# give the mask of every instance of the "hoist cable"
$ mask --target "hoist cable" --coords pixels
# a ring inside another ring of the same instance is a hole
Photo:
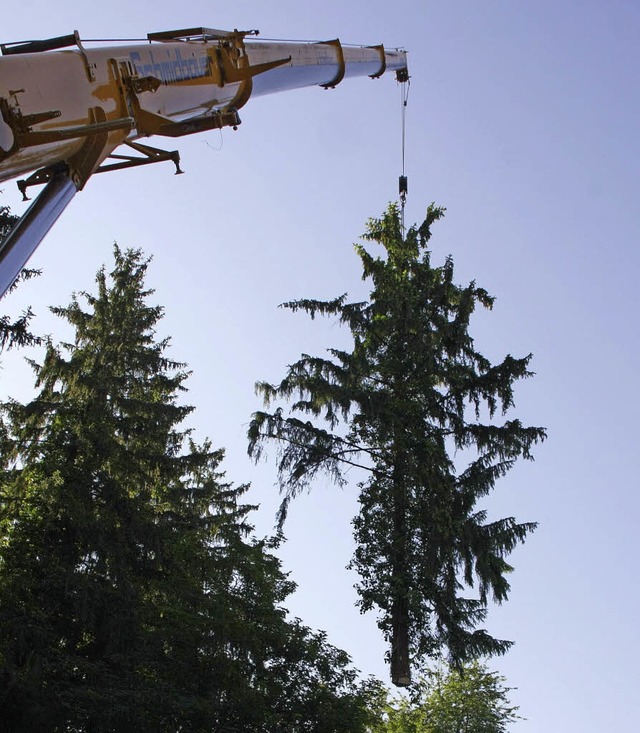
[[[402,136],[402,175],[405,175],[405,156],[406,134],[406,110],[408,94],[408,82],[401,83],[401,114]]]
[[[404,221],[406,197],[408,191],[407,178],[405,170],[406,129],[406,113],[409,91],[410,82],[409,79],[400,83],[401,103],[401,153],[402,173],[399,179],[399,191],[401,207],[401,226],[402,236],[404,239],[405,233],[405,219]]]

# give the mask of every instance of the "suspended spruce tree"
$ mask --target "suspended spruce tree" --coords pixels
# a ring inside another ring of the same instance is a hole
[[[272,552],[274,542],[248,539],[250,507],[241,503],[246,487],[233,488],[219,471],[222,452],[195,443],[180,425],[192,409],[179,403],[188,372],[167,356],[168,341],[155,336],[162,309],[149,304],[144,282],[147,264],[140,252],[115,250],[114,271],[97,273],[97,294],[81,293],[68,307],[52,309],[73,328],[71,342],[47,348],[42,364],[35,364],[37,396],[29,404],[5,403],[0,412],[0,729],[11,731],[212,731],[364,731],[369,685],[360,683],[346,656],[298,622],[288,622],[282,603],[293,589]]]
[[[479,628],[486,616],[489,595],[499,603],[508,599],[510,566],[504,558],[535,528],[535,523],[519,523],[512,517],[490,522],[478,503],[519,458],[531,459],[531,446],[545,437],[545,430],[503,417],[513,406],[514,382],[529,376],[530,355],[523,358],[509,356],[495,366],[477,351],[469,331],[469,320],[477,304],[490,309],[494,298],[473,283],[463,287],[454,284],[454,264],[449,257],[442,266],[433,266],[427,245],[433,225],[445,211],[431,204],[424,222],[403,234],[398,207],[391,205],[381,219],[370,220],[364,240],[382,246],[382,256],[372,255],[362,243],[355,247],[363,266],[363,279],[372,284],[369,300],[349,303],[344,295],[330,301],[300,300],[283,304],[290,310],[337,318],[352,332],[352,350],[330,349],[328,357],[302,355],[277,386],[261,381],[257,386],[267,405],[274,404],[276,410],[255,412],[249,430],[249,453],[258,459],[266,445],[276,441],[279,448],[278,473],[283,499],[277,521],[283,525],[291,499],[308,487],[315,475],[323,471],[338,483],[345,483],[345,470],[357,466],[367,475],[359,484],[360,511],[353,521],[356,549],[351,565],[359,574],[359,604],[363,612],[378,609],[380,628],[388,642],[392,682],[400,687],[410,684],[412,656],[419,661],[445,651],[456,665],[478,656],[504,653],[511,645]],[[469,458],[467,466],[460,467],[460,456]],[[278,402],[289,401],[289,412]]]

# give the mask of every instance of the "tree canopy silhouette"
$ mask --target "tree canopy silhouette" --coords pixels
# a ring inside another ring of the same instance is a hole
[[[490,596],[500,603],[508,598],[510,566],[505,557],[536,527],[534,522],[519,523],[513,516],[491,522],[479,503],[519,458],[532,459],[531,447],[545,438],[544,428],[524,426],[517,418],[505,418],[513,406],[514,382],[531,376],[529,355],[518,359],[508,355],[495,366],[477,350],[469,331],[470,319],[477,305],[490,309],[494,298],[473,282],[466,286],[455,285],[453,259],[434,267],[428,247],[433,225],[443,217],[444,210],[432,204],[423,223],[404,232],[398,207],[392,204],[380,219],[370,219],[363,243],[356,246],[364,279],[372,288],[365,302],[349,302],[345,294],[328,301],[304,299],[283,304],[291,311],[336,318],[352,333],[352,349],[329,349],[328,356],[301,355],[278,384],[259,382],[256,389],[274,410],[255,412],[249,430],[249,453],[257,459],[269,443],[279,445],[278,474],[283,497],[278,520],[282,526],[290,503],[321,472],[344,484],[348,468],[362,468],[366,477],[358,484],[360,509],[353,522],[356,545],[352,566],[358,571],[361,610],[378,609],[380,628],[388,641],[392,682],[401,686],[411,683],[410,656],[422,660],[446,651],[455,665],[479,656],[504,653],[512,643],[495,638],[480,627],[486,616]],[[382,255],[370,254],[368,243],[381,247]]]

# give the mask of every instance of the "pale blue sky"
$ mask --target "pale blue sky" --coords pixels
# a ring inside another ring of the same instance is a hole
[[[191,3],[150,2],[97,4],[33,1],[14,5],[3,21],[1,42],[60,35],[77,28],[84,38],[140,37],[151,31],[193,26],[260,28],[264,37],[326,39],[406,47],[412,77],[407,126],[408,221],[418,220],[432,199],[449,209],[433,238],[434,260],[453,254],[460,282],[474,278],[498,298],[494,311],[475,319],[476,344],[491,358],[533,352],[536,378],[520,385],[516,413],[528,423],[548,426],[549,441],[536,451],[537,461],[521,465],[503,480],[490,504],[493,512],[541,522],[539,530],[515,555],[512,600],[490,614],[490,630],[517,643],[508,656],[493,663],[519,691],[514,696],[528,720],[514,727],[524,733],[635,731],[640,714],[638,687],[638,490],[636,445],[639,279],[637,202],[640,196],[637,77],[640,6],[630,0],[453,0],[447,3],[370,1]],[[46,313],[47,304],[67,304],[71,291],[90,287],[96,268],[109,259],[113,240],[155,255],[149,278],[166,310],[165,332],[173,337],[173,354],[194,369],[188,399],[198,408],[192,424],[227,450],[227,476],[237,483],[253,481],[260,531],[269,531],[276,503],[273,463],[252,467],[245,455],[247,421],[258,404],[252,390],[256,379],[277,379],[300,352],[318,353],[346,337],[335,324],[312,323],[275,308],[284,299],[364,292],[352,246],[369,216],[378,215],[396,194],[400,162],[400,93],[393,78],[347,80],[334,91],[311,89],[252,101],[243,109],[241,129],[167,142],[181,150],[186,176],[172,177],[170,165],[98,176],[77,196],[31,262],[45,273],[2,305],[9,310],[32,303],[42,332],[59,328]],[[344,570],[352,550],[349,521],[355,510],[354,491],[322,483],[292,506],[282,558],[301,588],[288,607],[310,625],[328,630],[330,641],[348,650],[362,671],[388,679],[375,621],[354,611],[353,577]],[[7,356],[0,372],[0,395],[27,396],[31,377],[20,357]],[[6,183],[0,201],[23,211],[13,183]]]

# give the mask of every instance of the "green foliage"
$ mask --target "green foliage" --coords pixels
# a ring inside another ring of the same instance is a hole
[[[22,315],[12,322],[6,315],[0,316],[0,353],[5,349],[22,346],[41,344],[41,339],[30,332],[28,326],[34,314],[29,307]],[[20,217],[12,215],[7,207],[0,207],[0,246]],[[18,280],[27,280],[39,274],[36,270],[24,268]],[[18,283],[14,283],[10,291],[14,289]]]
[[[8,207],[4,206],[0,206],[0,244],[3,242],[19,219],[19,217],[13,215]]]
[[[531,447],[545,437],[544,430],[502,417],[513,407],[513,382],[530,376],[530,355],[523,358],[506,357],[496,366],[478,352],[467,329],[476,305],[491,309],[493,298],[473,282],[464,288],[455,284],[452,258],[434,267],[427,246],[433,225],[445,212],[432,204],[423,223],[403,235],[398,208],[392,204],[381,219],[370,220],[364,240],[382,246],[383,256],[373,256],[363,243],[355,247],[363,267],[363,279],[372,284],[369,300],[349,303],[344,295],[329,301],[301,300],[284,304],[289,310],[336,318],[349,329],[354,342],[351,351],[331,349],[327,358],[303,354],[277,386],[262,382],[256,386],[267,404],[289,401],[289,413],[280,404],[271,412],[255,412],[249,431],[249,451],[257,460],[268,442],[275,441],[279,449],[278,472],[283,499],[278,520],[281,526],[292,498],[308,486],[320,471],[343,484],[347,468],[362,467],[368,476],[359,485],[360,512],[353,521],[356,547],[352,565],[358,572],[361,610],[379,610],[379,625],[390,645],[391,676],[395,684],[408,685],[410,680],[410,648],[417,659],[434,657],[445,649],[454,665],[479,656],[506,652],[511,642],[495,639],[479,626],[486,616],[489,597],[501,602],[508,598],[510,565],[504,559],[536,526],[532,523],[519,523],[512,517],[491,522],[478,504],[519,458],[531,459]],[[467,596],[475,586],[477,597]]]
[[[518,707],[508,701],[511,688],[504,686],[505,678],[494,672],[489,672],[486,666],[475,661],[459,669],[439,668],[428,670],[426,676],[420,679],[411,699],[401,698],[388,703],[381,719],[372,729],[372,733],[506,733],[508,725],[522,718],[517,714]]]
[[[54,312],[74,327],[73,343],[48,345],[42,365],[34,363],[38,396],[26,406],[13,401],[2,406],[2,459],[0,473],[0,729],[10,731],[270,731],[362,731],[369,717],[366,704],[376,685],[359,682],[346,654],[328,645],[324,636],[287,619],[282,603],[293,589],[272,552],[277,542],[250,539],[249,506],[242,503],[245,486],[233,487],[219,470],[223,452],[199,444],[179,425],[192,410],[178,401],[189,373],[167,355],[168,340],[155,337],[162,308],[148,305],[144,281],[147,265],[140,252],[115,249],[115,268],[109,277],[103,269],[97,275],[97,294],[83,293]]]

